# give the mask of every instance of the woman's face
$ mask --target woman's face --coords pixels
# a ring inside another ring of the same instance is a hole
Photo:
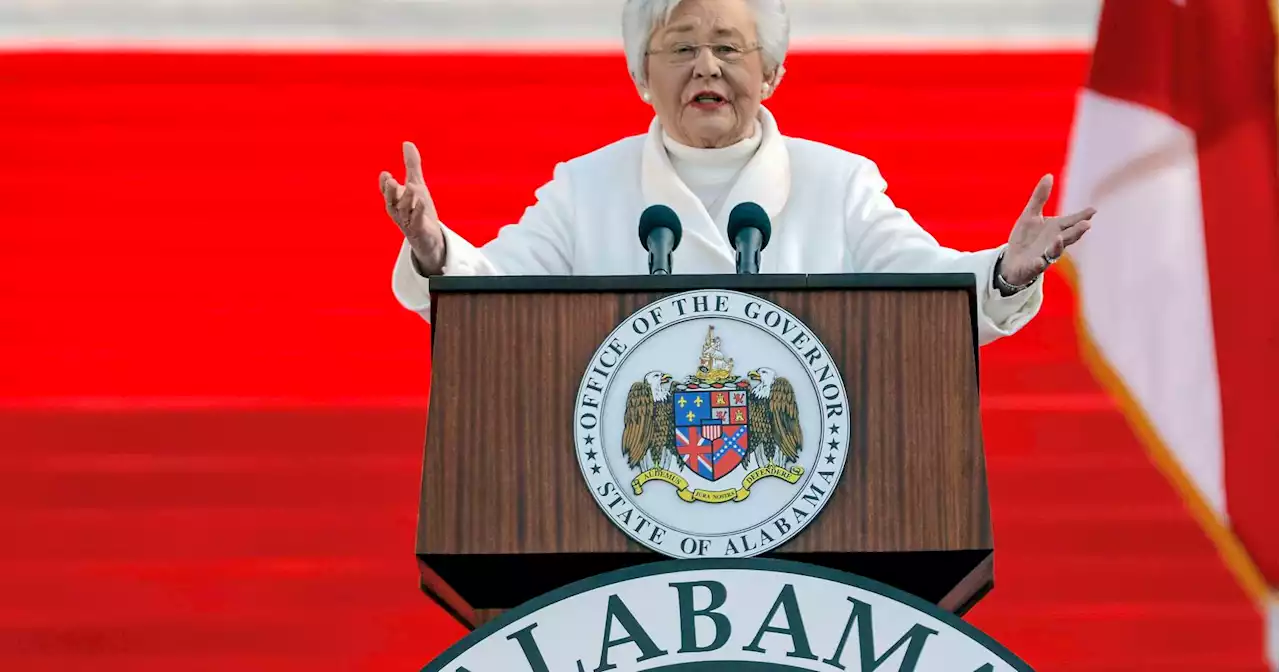
[[[650,100],[665,131],[676,141],[694,147],[713,148],[731,145],[753,134],[759,106],[771,88],[766,86],[772,73],[765,74],[753,13],[744,0],[685,0],[680,3],[667,24],[655,31],[650,41],[646,65]]]

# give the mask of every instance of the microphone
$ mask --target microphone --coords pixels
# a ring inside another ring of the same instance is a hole
[[[672,253],[679,245],[682,235],[682,227],[676,212],[666,205],[651,205],[641,214],[639,225],[639,237],[642,244],[649,253],[649,271],[651,275],[670,275],[672,268]]]
[[[727,230],[728,235],[737,253],[736,274],[759,274],[761,251],[767,247],[771,236],[771,224],[768,215],[758,204],[751,202],[743,202],[734,207],[729,216]]]

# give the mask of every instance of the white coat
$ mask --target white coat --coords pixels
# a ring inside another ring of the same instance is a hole
[[[631,136],[556,166],[552,180],[536,191],[536,200],[517,224],[503,227],[496,238],[479,249],[445,226],[446,251],[444,275],[646,275],[648,256],[636,234],[640,212],[652,204],[671,206],[682,222],[683,238],[672,260],[672,274],[734,274],[735,254],[726,232],[728,213],[741,201],[757,202],[771,218],[773,237],[761,257],[760,273],[974,273],[979,301],[979,340],[982,345],[1017,331],[1037,313],[1042,303],[1042,280],[1007,298],[993,288],[993,269],[1001,248],[967,253],[943,247],[885,194],[887,185],[872,160],[823,144],[781,135],[769,110],[761,108],[761,143],[728,193],[719,212],[711,213],[677,175],[664,148],[660,126],[655,118],[647,135]],[[393,271],[393,293],[403,306],[429,319],[429,280],[415,271],[407,241],[401,250]]]

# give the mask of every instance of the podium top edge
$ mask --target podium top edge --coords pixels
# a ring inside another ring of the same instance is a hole
[[[971,273],[856,273],[850,274],[674,275],[667,276],[629,275],[551,276],[433,276],[428,280],[431,293],[524,293],[539,292],[560,293],[677,291],[719,289],[732,290],[822,290],[845,289],[902,290],[966,290],[976,295],[976,276]]]

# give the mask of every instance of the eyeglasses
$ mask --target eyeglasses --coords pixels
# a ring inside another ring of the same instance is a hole
[[[679,43],[668,47],[646,51],[647,55],[661,55],[672,63],[686,63],[691,62],[697,58],[703,47],[707,47],[716,58],[725,63],[735,63],[741,61],[747,54],[760,49],[760,45],[744,47],[729,43],[704,43],[700,44],[684,43]]]

